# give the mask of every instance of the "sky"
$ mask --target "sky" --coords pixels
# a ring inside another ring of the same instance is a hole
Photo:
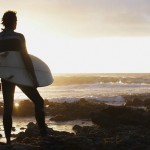
[[[150,52],[150,0],[25,0],[0,0],[0,16],[2,17],[7,10],[13,10],[17,12],[18,22],[16,32],[20,32],[25,35],[28,52],[40,58],[47,63],[53,73],[150,73],[150,58],[149,60]]]

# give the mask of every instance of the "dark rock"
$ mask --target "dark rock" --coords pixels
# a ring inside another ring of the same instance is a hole
[[[26,136],[25,132],[22,132],[18,133],[16,140],[19,141],[19,142],[23,140]]]
[[[33,147],[29,145],[19,144],[13,144],[11,150],[33,150]]]
[[[27,128],[21,127],[20,130],[25,130]]]
[[[0,150],[11,150],[12,146],[10,145],[6,145],[2,144],[1,146],[0,144]]]
[[[15,138],[19,135],[17,134],[11,134],[11,137],[15,137]]]
[[[99,112],[95,112],[91,114],[92,122],[103,127],[114,127],[122,125],[136,125],[149,126],[150,128],[150,113],[149,113],[142,109],[135,109],[127,107],[122,106],[116,107],[110,106],[112,107],[110,107]]]
[[[16,131],[16,128],[14,127],[13,126],[11,130],[14,132]]]
[[[148,98],[144,100],[144,106],[150,106],[150,98]]]
[[[35,124],[33,122],[29,122],[27,126],[27,128],[35,128]]]
[[[47,127],[48,135],[43,137],[39,133],[39,129],[37,125],[32,122],[29,123],[25,132],[20,132],[17,136],[12,142],[12,145],[7,145],[3,143],[0,143],[0,150],[13,150],[11,149],[18,150],[76,150],[101,150],[99,149],[106,150],[130,150],[139,149],[150,150],[150,129],[149,131],[150,123],[150,111],[147,111],[139,109],[135,109],[128,107],[108,107],[104,109],[99,109],[99,105],[95,110],[89,106],[85,100],[82,100],[82,107],[79,108],[86,107],[84,114],[88,110],[93,110],[93,113],[91,113],[92,119],[96,125],[90,126],[83,126],[75,125],[73,128],[75,134],[66,132],[55,131],[52,129]],[[66,110],[68,110],[70,105],[65,103]],[[81,106],[81,102],[74,105],[76,106]],[[96,105],[93,106],[96,108]],[[77,112],[74,114],[78,114]]]

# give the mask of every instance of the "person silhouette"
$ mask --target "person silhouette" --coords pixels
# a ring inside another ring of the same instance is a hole
[[[45,121],[44,102],[43,98],[40,95],[37,89],[38,85],[38,81],[37,81],[32,62],[28,54],[26,46],[25,38],[23,34],[15,32],[14,30],[16,29],[17,25],[17,19],[16,12],[12,11],[8,11],[6,12],[5,12],[2,18],[2,24],[4,27],[0,33],[0,52],[15,51],[19,51],[21,55],[22,61],[23,59],[24,64],[34,86],[33,87],[29,87],[21,85],[17,85],[8,81],[4,80],[6,79],[1,79],[2,86],[2,90],[4,102],[3,122],[4,129],[6,140],[6,141],[9,145],[11,143],[11,139],[12,119],[13,104],[14,98],[15,86],[18,86],[27,96],[34,103],[35,109],[35,116],[37,123],[39,127],[40,133],[44,137],[47,133]]]

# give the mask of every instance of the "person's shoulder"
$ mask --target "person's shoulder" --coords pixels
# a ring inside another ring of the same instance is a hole
[[[25,39],[24,35],[23,34],[18,32],[14,32],[14,35],[18,38],[24,41]]]
[[[19,37],[24,39],[24,35],[23,34],[18,32],[14,32],[15,35]]]

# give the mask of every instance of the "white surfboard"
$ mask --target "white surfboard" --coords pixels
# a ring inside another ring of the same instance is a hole
[[[8,81],[16,84],[17,85],[33,86],[33,84],[28,74],[22,59],[20,53],[16,51],[7,51],[9,52],[4,52],[0,53],[0,78],[4,79]],[[49,68],[43,61],[38,58],[34,56],[29,54],[30,57],[32,61],[37,79],[39,84],[39,87],[47,86],[53,83],[53,78],[51,72]]]

